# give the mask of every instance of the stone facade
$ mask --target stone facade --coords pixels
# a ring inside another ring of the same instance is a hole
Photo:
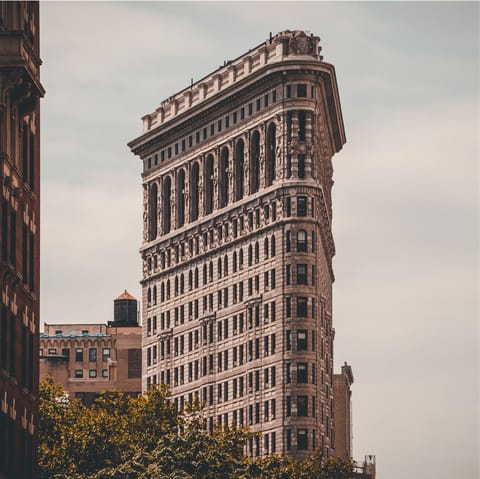
[[[0,1],[0,176],[1,196],[0,219],[0,289],[1,299],[0,322],[0,479],[29,479],[39,477],[36,465],[36,427],[38,423],[38,368],[40,217],[40,115],[39,98],[45,94],[40,81],[39,34],[39,2]]]
[[[352,423],[352,415],[351,386],[354,381],[352,369],[346,362],[341,369],[341,373],[334,375],[334,394],[335,416],[335,455],[344,459],[348,459],[353,457],[352,443],[353,438]]]
[[[243,424],[262,435],[250,442],[248,451],[253,457],[281,451],[300,458],[320,445],[328,455],[334,453],[333,392],[332,261],[334,246],[331,230],[332,156],[342,148],[345,138],[334,67],[321,59],[319,38],[299,31],[284,31],[165,101],[156,111],[143,117],[144,133],[128,145],[143,160],[144,240],[141,250],[143,265],[143,389],[160,381],[170,386],[174,402],[180,409],[197,398],[204,404],[205,426],[211,430],[218,424]]]
[[[134,395],[141,394],[141,349],[142,329],[136,318],[136,306],[122,322],[122,312],[116,307],[137,301],[125,292],[115,301],[116,319],[108,324],[65,324],[45,325],[44,331],[40,336],[40,380],[50,375],[56,383],[61,384],[69,394],[82,400],[85,404],[90,405],[98,394],[106,390],[116,390]]]

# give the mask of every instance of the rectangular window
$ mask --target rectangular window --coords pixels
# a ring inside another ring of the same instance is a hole
[[[307,430],[301,429],[300,428],[297,432],[297,449],[300,450],[307,450],[308,448],[308,434]]]
[[[298,155],[298,176],[300,179],[304,179],[305,177],[305,155]]]
[[[291,299],[292,298],[288,297],[286,298],[285,299],[285,303],[286,317],[291,317]]]
[[[285,415],[288,417],[292,416],[291,415],[291,396],[286,396],[286,408]]]
[[[83,378],[83,370],[75,370],[75,378]]]
[[[291,98],[291,85],[287,85],[286,88],[286,96],[287,98]]]
[[[300,416],[304,417],[308,416],[308,396],[297,396],[297,415]]]
[[[306,197],[304,196],[298,196],[297,199],[297,216],[303,217],[307,215],[307,204]]]
[[[297,366],[297,383],[307,383],[308,381],[308,368],[307,363],[298,363]]]
[[[298,84],[297,87],[297,97],[306,97],[307,95],[307,88],[306,84]]]
[[[90,348],[89,351],[89,361],[92,362],[96,362],[97,360],[97,349],[95,348]]]
[[[307,264],[298,264],[297,267],[297,284],[303,285],[307,285]]]
[[[256,102],[256,111],[259,111],[261,108],[261,99],[257,99]]]
[[[96,378],[97,376],[97,371],[95,370],[89,370],[89,378]]]
[[[275,88],[272,92],[272,103],[275,103],[276,101],[276,92]]]
[[[307,298],[305,297],[298,297],[297,300],[297,317],[307,317]]]
[[[103,369],[102,372],[102,377],[105,378],[109,378],[109,374],[108,369]]]
[[[83,349],[81,348],[77,348],[75,351],[75,360],[78,362],[82,362],[83,360]]]
[[[249,103],[248,106],[248,115],[252,115],[253,113],[253,103]]]
[[[286,363],[286,369],[285,373],[286,379],[286,383],[289,384],[291,383],[291,363]]]
[[[291,283],[291,265],[287,264],[289,265],[286,265],[286,285],[290,285]]]
[[[110,348],[103,348],[102,351],[102,361],[107,361],[110,357]]]
[[[298,330],[297,333],[297,350],[307,350],[308,338],[308,331],[306,330]]]

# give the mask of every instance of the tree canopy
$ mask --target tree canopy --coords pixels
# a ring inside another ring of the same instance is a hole
[[[40,384],[39,466],[41,479],[248,479],[349,479],[352,475],[354,463],[336,458],[324,458],[319,450],[303,462],[298,462],[286,456],[274,455],[254,460],[244,455],[245,445],[252,434],[243,428],[228,427],[218,428],[211,434],[205,430],[199,409],[195,407],[183,414],[177,413],[172,403],[168,399],[168,390],[164,387],[154,388],[139,397],[132,397],[116,391],[109,391],[102,393],[91,407],[86,407],[77,399],[68,397],[62,387],[54,384],[50,377]]]

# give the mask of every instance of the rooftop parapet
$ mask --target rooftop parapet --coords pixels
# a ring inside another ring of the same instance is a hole
[[[225,90],[236,82],[245,78],[266,66],[285,61],[304,59],[322,61],[321,48],[319,44],[320,38],[306,32],[297,30],[293,31],[287,30],[270,37],[270,39],[237,58],[226,62],[215,71],[188,87],[164,100],[155,111],[142,117],[144,134],[157,127],[168,122],[180,114],[210,98],[219,92]]]

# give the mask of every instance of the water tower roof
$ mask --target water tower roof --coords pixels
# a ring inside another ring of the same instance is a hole
[[[136,298],[134,297],[125,289],[123,293],[116,298],[116,300],[135,300],[136,302]]]

